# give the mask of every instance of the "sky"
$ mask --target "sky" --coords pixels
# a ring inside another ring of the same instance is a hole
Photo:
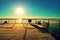
[[[19,15],[20,18],[20,16],[23,17],[46,17],[51,18],[49,17],[54,18],[60,18],[60,8],[59,10],[60,6],[59,3],[60,5],[59,0],[0,0],[0,17],[17,17],[19,16],[14,14],[14,10],[18,7],[20,7],[24,8],[25,12],[25,14],[23,15]]]

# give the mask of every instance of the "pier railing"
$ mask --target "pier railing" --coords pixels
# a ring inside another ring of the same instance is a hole
[[[60,19],[30,19],[30,22],[28,21],[29,19],[15,19],[11,18],[13,19],[9,18],[11,19],[5,18],[6,19],[2,18],[0,20],[0,24],[7,23],[11,24],[9,23],[15,24],[20,23],[24,24],[22,23],[30,23],[40,25],[41,25],[50,30],[54,33],[58,35],[59,35],[59,31],[60,23]]]

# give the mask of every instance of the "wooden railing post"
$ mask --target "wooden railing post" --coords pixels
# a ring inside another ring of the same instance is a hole
[[[22,20],[22,25],[23,23],[23,18]]]
[[[60,19],[59,21],[59,30],[60,28]]]
[[[47,28],[48,30],[49,28],[49,21],[48,19]]]
[[[2,20],[1,18],[1,22],[2,24]]]
[[[9,24],[9,19],[8,22]]]
[[[16,23],[16,18],[15,20],[15,25]]]

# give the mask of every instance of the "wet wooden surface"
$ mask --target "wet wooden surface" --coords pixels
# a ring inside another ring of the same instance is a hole
[[[50,33],[42,33],[41,31],[34,27],[29,24],[6,24],[4,25],[0,25],[2,28],[0,28],[0,40],[55,40],[54,37],[52,37]],[[6,27],[13,27],[11,28],[4,28]]]

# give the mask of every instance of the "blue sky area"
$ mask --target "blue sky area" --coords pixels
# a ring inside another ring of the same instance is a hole
[[[9,17],[14,15],[14,10],[17,6],[21,6],[21,7],[25,8],[25,9],[27,16],[29,16],[34,17],[32,16],[37,17],[35,16],[44,17],[51,17],[60,18],[60,10],[59,12],[60,8],[59,10],[60,6],[59,3],[60,5],[59,1],[60,2],[59,0],[0,0],[0,17],[4,17],[9,16]]]

